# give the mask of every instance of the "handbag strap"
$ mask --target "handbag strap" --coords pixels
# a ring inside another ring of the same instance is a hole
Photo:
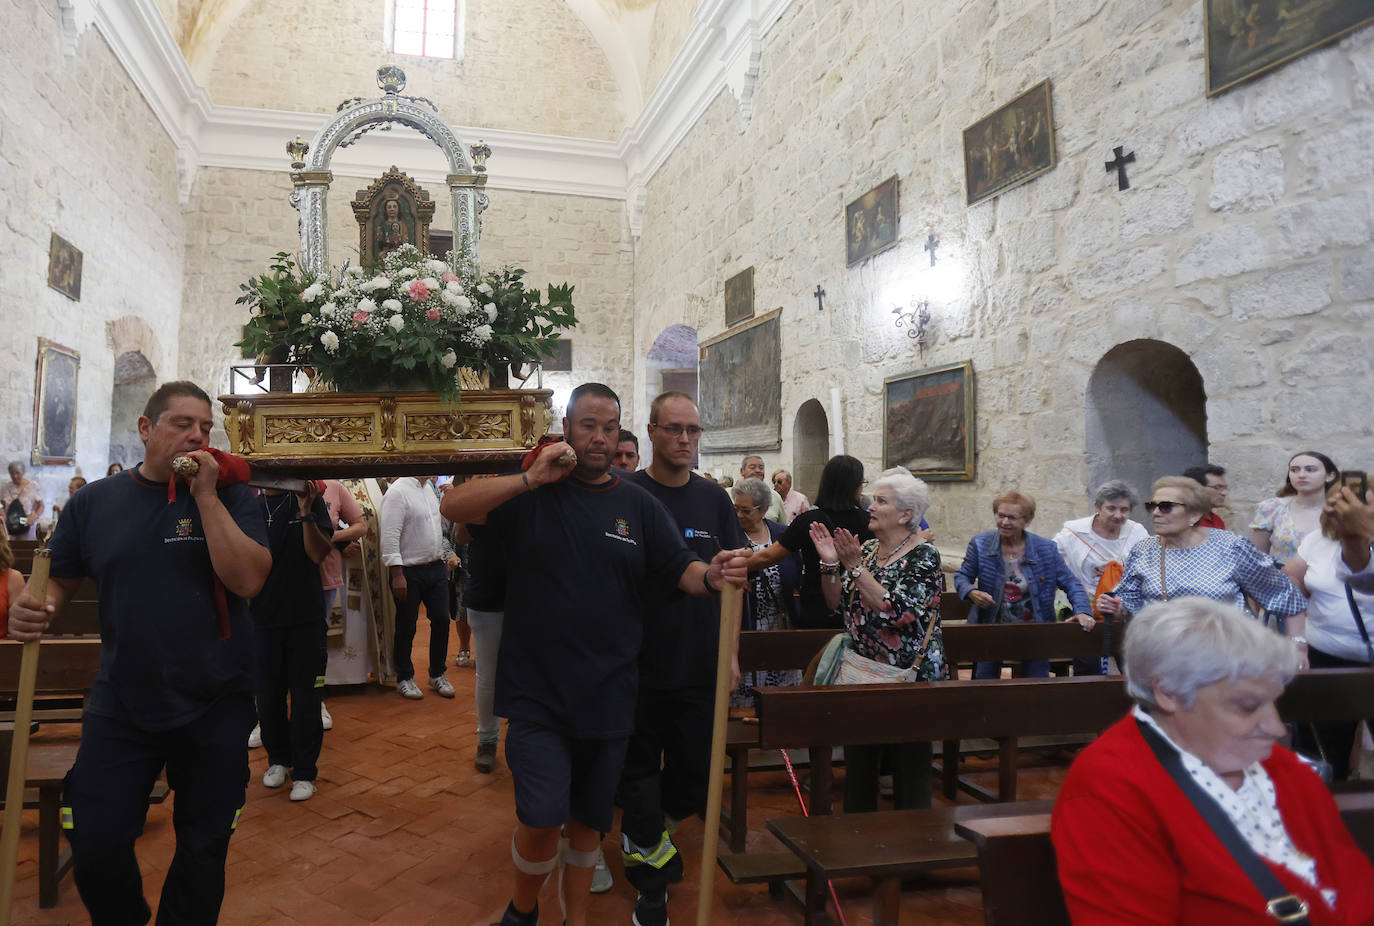
[[[1137,719],[1138,729],[1165,770],[1179,787],[1266,901],[1266,912],[1278,922],[1295,926],[1308,926],[1308,907],[1305,901],[1287,890],[1260,857],[1246,842],[1217,802],[1207,795],[1184,767],[1180,754],[1164,737],[1149,724]]]
[[[1374,644],[1371,644],[1371,638],[1355,599],[1353,590],[1347,582],[1345,586],[1346,596],[1358,630],[1365,645],[1372,665],[1374,665]]]
[[[1161,594],[1164,601],[1168,601],[1169,597],[1167,589],[1165,566],[1166,549],[1162,540],[1157,538],[1160,556],[1159,566],[1160,578]]]

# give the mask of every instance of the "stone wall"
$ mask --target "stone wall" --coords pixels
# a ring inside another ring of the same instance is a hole
[[[573,379],[601,379],[628,395],[633,354],[631,336],[632,259],[621,201],[505,191],[493,191],[484,220],[482,260],[491,269],[510,262],[526,268],[530,286],[569,282],[575,284],[574,302],[582,322],[573,334],[575,375],[550,375],[545,385],[570,390]],[[225,169],[203,169],[198,176],[187,214],[186,294],[180,363],[185,374],[222,391],[228,383],[228,366],[242,361],[233,345],[249,315],[235,303],[240,282],[265,271],[274,252],[299,250],[296,214],[287,201],[291,185],[286,172],[274,173]],[[336,268],[345,258],[357,262],[358,232],[348,202],[363,184],[351,178],[337,178],[329,193],[329,263]],[[452,216],[438,187],[427,190],[438,203],[433,227],[449,227]]]
[[[582,23],[561,0],[466,0],[466,49],[460,61],[392,55],[383,40],[383,4],[374,0],[339,0],[327,3],[296,4],[284,18],[283,8],[270,4],[252,4],[235,19],[216,51],[206,86],[215,102],[226,105],[283,110],[332,113],[343,98],[376,95],[375,70],[387,62],[404,67],[410,83],[406,92],[434,99],[445,118],[457,124],[600,139],[616,138],[626,120],[605,55]],[[204,73],[205,62],[193,62]]]
[[[41,336],[81,352],[78,388],[76,464],[90,480],[106,471],[115,349],[141,351],[160,378],[175,375],[185,232],[177,195],[176,157],[172,143],[99,33],[88,28],[70,58],[60,50],[57,3],[5,0],[0,3],[0,79],[7,90],[0,100],[0,256],[5,282],[5,337],[0,340],[0,456],[27,460],[32,449],[36,343]],[[83,252],[81,297],[78,303],[47,287],[50,235],[55,231]],[[65,494],[72,467],[30,467],[30,476],[40,479],[49,503]]]
[[[676,322],[694,325],[705,339],[723,330],[722,281],[753,264],[758,311],[783,306],[783,414],[781,450],[765,454],[768,467],[792,462],[792,421],[801,403],[842,390],[845,446],[875,472],[881,466],[883,377],[971,358],[977,376],[976,480],[935,485],[932,518],[944,549],[959,553],[970,534],[992,526],[987,502],[1000,489],[1017,485],[1041,501],[1035,529],[1051,535],[1066,517],[1088,512],[1084,396],[1094,365],[1113,345],[1146,337],[1174,344],[1190,355],[1205,381],[1211,458],[1231,469],[1233,523],[1247,524],[1256,501],[1272,493],[1291,452],[1311,446],[1349,467],[1370,467],[1374,296],[1374,160],[1374,30],[1368,28],[1210,101],[1205,98],[1201,4],[1193,0],[1090,0],[832,4],[826,0],[799,0],[766,38],[753,122],[742,131],[734,97],[722,92],[650,183],[635,276],[637,379],[644,386],[645,354],[660,330]],[[1046,77],[1053,82],[1058,167],[979,206],[965,206],[962,130]],[[844,205],[894,174],[900,178],[900,241],[894,249],[846,270]],[[929,298],[936,331],[924,356],[892,325],[892,308]],[[1103,166],[1117,144],[1136,154],[1127,192]],[[739,462],[734,454],[703,459],[703,466],[733,473]],[[935,269],[920,247],[930,232],[941,240]],[[822,313],[811,293],[819,283],[829,293]]]

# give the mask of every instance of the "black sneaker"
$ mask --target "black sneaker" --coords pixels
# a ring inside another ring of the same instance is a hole
[[[638,893],[632,920],[633,926],[669,926],[666,889],[659,889],[655,891]]]
[[[485,774],[490,774],[494,769],[496,762],[497,743],[479,743],[474,762],[475,770]]]
[[[499,922],[491,926],[537,926],[538,920],[538,907],[537,903],[532,911],[527,914],[520,913],[513,907],[513,902],[509,902]]]

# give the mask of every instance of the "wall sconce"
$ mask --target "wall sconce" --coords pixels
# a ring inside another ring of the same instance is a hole
[[[931,317],[928,300],[917,300],[914,296],[909,308],[895,307],[892,311],[895,327],[899,329],[907,328],[907,337],[914,340],[922,351],[927,345]]]

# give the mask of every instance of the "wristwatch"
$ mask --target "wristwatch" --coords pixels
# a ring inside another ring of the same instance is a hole
[[[852,579],[856,581],[867,571],[861,562],[860,564],[853,568],[847,570]]]

